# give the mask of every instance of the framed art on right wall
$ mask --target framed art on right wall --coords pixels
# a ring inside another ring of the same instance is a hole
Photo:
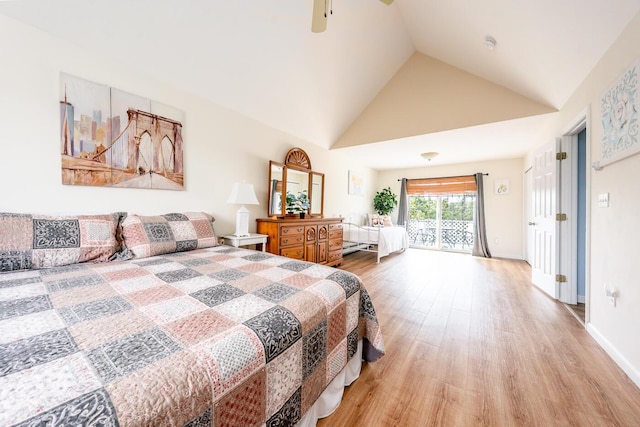
[[[640,107],[639,92],[640,86],[639,82],[640,60],[636,60],[630,68],[604,92],[601,98],[601,119],[602,127],[601,150],[601,160],[594,163],[594,169],[600,169],[607,165],[640,152],[640,141],[639,136],[640,132],[638,114]]]

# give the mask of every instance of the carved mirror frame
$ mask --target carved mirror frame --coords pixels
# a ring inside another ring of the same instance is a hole
[[[273,161],[269,162],[268,202],[267,207],[269,216],[286,217],[299,216],[295,214],[288,214],[286,211],[286,195],[290,189],[288,187],[296,181],[289,181],[295,174],[300,176],[300,185],[299,192],[306,191],[309,197],[310,207],[305,213],[313,217],[323,217],[324,203],[324,174],[312,170],[310,158],[305,151],[296,147],[289,150],[285,157],[284,164],[279,162]],[[281,176],[281,182],[277,179]],[[306,178],[302,177],[306,174]]]

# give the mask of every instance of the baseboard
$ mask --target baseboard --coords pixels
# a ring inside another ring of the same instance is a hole
[[[493,258],[499,258],[515,260],[524,260],[524,257],[519,253],[512,253],[496,251],[490,248],[491,253]]]
[[[586,302],[586,297],[583,295],[578,295],[577,298],[578,303],[580,303],[585,304]]]
[[[588,323],[586,329],[590,334],[614,361],[627,375],[639,388],[640,386],[640,372],[621,354],[619,352],[591,323]]]

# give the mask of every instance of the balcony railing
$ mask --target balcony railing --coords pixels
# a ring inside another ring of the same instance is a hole
[[[416,220],[412,219],[408,222],[407,229],[411,245],[417,246],[438,247],[438,240],[440,248],[464,251],[470,251],[473,247],[473,221],[455,220],[442,220],[438,229],[436,220]]]

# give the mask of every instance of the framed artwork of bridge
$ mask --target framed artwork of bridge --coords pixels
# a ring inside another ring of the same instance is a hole
[[[62,72],[60,80],[60,145],[63,184],[136,188],[184,190],[182,123],[185,115],[181,110],[101,84],[88,81]]]

